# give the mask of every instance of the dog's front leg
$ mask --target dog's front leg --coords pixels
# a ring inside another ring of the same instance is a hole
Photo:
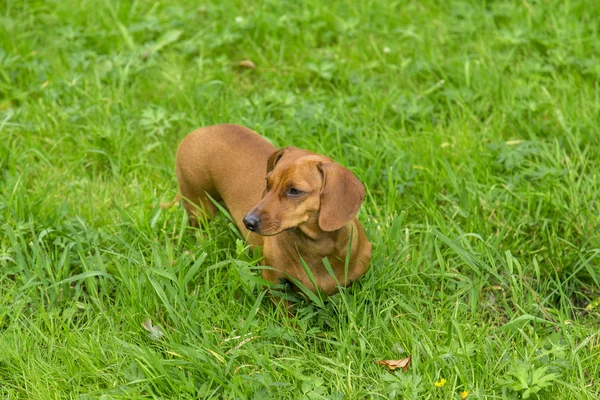
[[[283,273],[275,269],[270,268],[268,269],[263,269],[262,274],[263,279],[271,283],[272,284],[265,288],[268,290],[272,301],[277,308],[281,303],[283,309],[286,313],[288,317],[293,317],[295,314],[294,305],[291,301],[281,297],[281,295],[290,290],[292,284]]]

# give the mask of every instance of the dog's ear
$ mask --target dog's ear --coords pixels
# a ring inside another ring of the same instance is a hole
[[[267,161],[267,174],[271,172],[275,167],[276,165],[287,151],[288,151],[296,149],[296,147],[292,146],[287,146],[289,147],[279,149],[270,155]]]
[[[317,165],[323,177],[323,185],[321,191],[320,198],[321,202],[318,222],[321,229],[325,231],[334,231],[340,229],[351,221],[357,213],[365,196],[365,191],[363,186],[353,173],[349,170],[336,163],[325,163]]]

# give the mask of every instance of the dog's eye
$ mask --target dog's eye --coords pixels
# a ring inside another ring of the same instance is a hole
[[[295,188],[290,188],[288,191],[288,196],[291,197],[298,197],[304,194],[305,192],[302,191]]]

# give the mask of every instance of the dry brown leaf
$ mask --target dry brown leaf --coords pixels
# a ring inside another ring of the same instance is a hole
[[[244,60],[239,63],[239,66],[245,68],[249,69],[253,69],[257,67],[256,66],[254,62],[250,60]]]
[[[400,360],[385,360],[375,361],[375,363],[380,365],[385,366],[390,370],[394,370],[398,368],[402,368],[403,372],[407,372],[411,364],[412,358],[411,354],[408,357]]]

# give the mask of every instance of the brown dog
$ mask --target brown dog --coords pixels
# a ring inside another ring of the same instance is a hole
[[[206,194],[225,205],[243,235],[252,246],[263,246],[264,263],[273,269],[263,269],[263,278],[276,284],[288,281],[297,292],[297,281],[315,293],[317,289],[328,295],[336,293],[339,285],[347,286],[360,277],[368,270],[372,248],[356,216],[365,195],[363,186],[349,170],[333,162],[330,158],[293,147],[278,150],[265,139],[250,129],[235,125],[217,125],[198,129],[189,134],[179,146],[176,158],[176,172],[181,196],[191,224],[196,226],[200,212],[211,218],[217,209]],[[314,277],[316,288],[303,267],[299,255],[306,262]],[[335,276],[328,272],[322,261],[327,256]],[[345,260],[350,247],[350,258],[346,276]]]

